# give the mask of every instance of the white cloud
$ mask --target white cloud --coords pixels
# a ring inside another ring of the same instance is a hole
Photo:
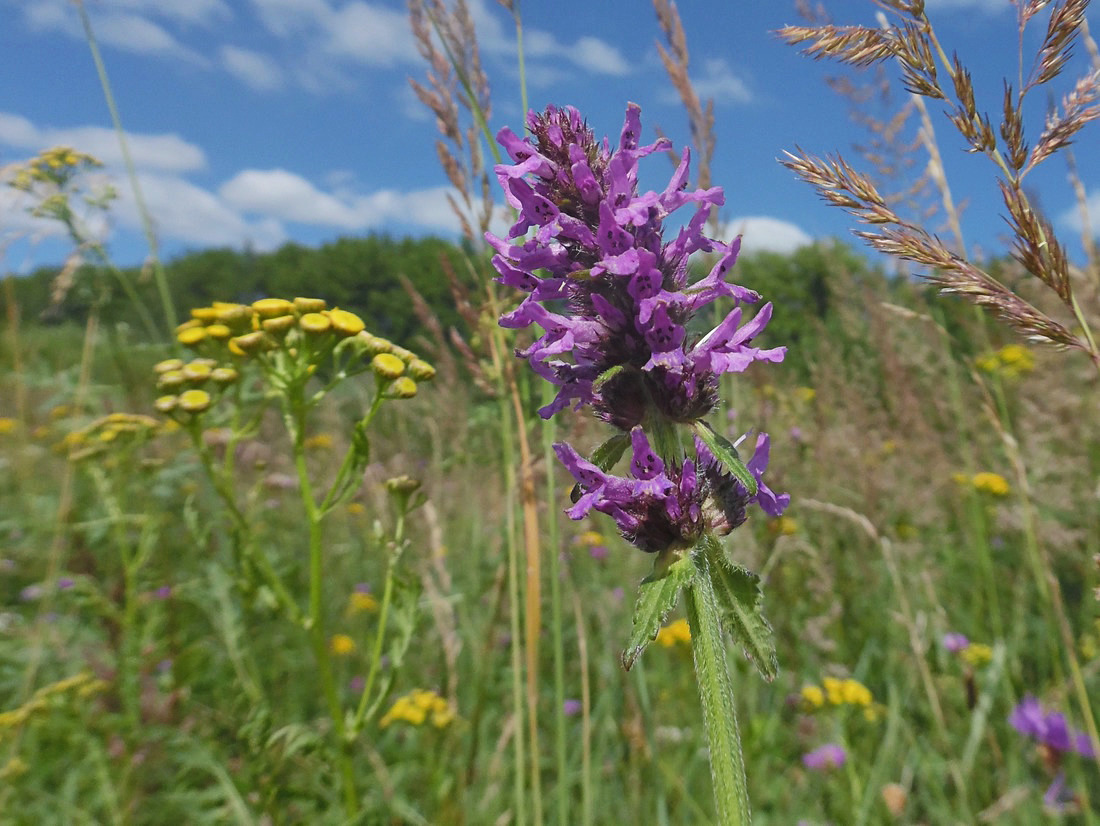
[[[420,60],[406,13],[362,2],[352,2],[328,16],[324,23],[325,34],[324,49],[328,53],[370,65],[387,66]]]
[[[716,105],[737,104],[750,103],[754,97],[744,80],[737,76],[725,60],[721,58],[704,60],[702,73],[691,78],[692,84],[704,105],[708,99],[713,99]],[[680,101],[679,93],[670,85],[666,85],[661,92],[659,98],[663,103],[679,105]]]
[[[719,237],[731,238],[739,234],[742,235],[741,250],[744,254],[764,251],[783,253],[790,253],[802,246],[810,244],[814,241],[808,234],[796,225],[787,221],[767,216],[742,216],[725,222],[724,230]]]
[[[619,49],[597,38],[585,36],[579,39],[573,47],[568,50],[568,58],[580,67],[596,73],[617,76],[627,76],[630,71],[630,65],[622,55]]]
[[[111,0],[111,6],[118,8],[124,8],[134,12],[154,15],[182,23],[192,25],[208,26],[231,19],[233,15],[231,8],[224,0]]]
[[[218,245],[241,246],[248,245],[260,250],[270,250],[286,240],[286,234],[281,224],[274,218],[262,217],[254,221],[249,221],[214,194],[177,176],[154,174],[141,174],[138,179],[145,202],[153,219],[156,231],[163,237],[203,246]],[[120,198],[116,211],[123,225],[132,229],[140,228],[139,216],[128,188],[120,188]]]
[[[221,186],[218,193],[224,201],[242,212],[266,216],[277,220],[334,228],[346,231],[364,231],[390,224],[397,224],[453,234],[460,226],[446,199],[446,194],[451,191],[447,186],[407,192],[388,189],[365,194],[351,192],[346,176],[341,176],[337,192],[325,192],[298,174],[282,169],[267,170],[243,170]]]
[[[23,116],[0,112],[0,144],[33,154],[52,146],[67,146],[92,155],[109,165],[122,165],[122,155],[115,130],[94,126],[59,128],[37,126]],[[135,133],[126,133],[126,140],[135,166],[142,169],[178,172],[200,170],[206,167],[206,159],[202,149],[173,134],[156,135]]]
[[[109,7],[95,4],[87,8],[95,35],[100,42],[133,53],[155,55],[180,59],[202,66],[208,65],[207,59],[200,53],[183,45],[161,25],[140,14],[127,11],[116,4]],[[85,35],[77,13],[69,0],[37,0],[25,4],[22,9],[23,20],[30,29],[41,31],[57,31],[77,39],[84,39]],[[176,22],[209,23],[208,15],[217,15],[222,3],[202,0],[197,9],[186,9],[187,3],[177,4],[186,10],[166,15]],[[139,11],[164,11],[169,3],[157,3],[152,0],[126,0],[120,5]]]
[[[251,50],[227,45],[222,47],[220,54],[224,68],[252,89],[263,92],[276,90],[283,85],[283,75],[281,69],[270,57]]]
[[[1100,238],[1100,189],[1092,191],[1087,197],[1085,205],[1092,234]],[[1058,217],[1058,223],[1067,227],[1077,233],[1082,233],[1084,222],[1079,205],[1076,205],[1061,212]]]

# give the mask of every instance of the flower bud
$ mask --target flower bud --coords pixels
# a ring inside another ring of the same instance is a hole
[[[187,379],[181,368],[180,370],[170,370],[161,374],[158,378],[157,384],[158,388],[169,389],[179,387],[185,383]]]
[[[263,346],[265,339],[264,333],[258,331],[236,337],[230,340],[230,347],[231,351],[235,348],[241,352],[238,354],[250,354],[256,352]]]
[[[229,367],[217,367],[211,373],[211,378],[216,384],[223,385],[231,384],[239,379],[239,374],[236,369]]]
[[[431,381],[435,376],[436,372],[434,367],[427,362],[418,358],[414,358],[408,364],[408,374],[414,379],[421,382]]]
[[[283,315],[289,314],[294,312],[294,305],[285,299],[277,298],[264,298],[256,301],[252,303],[252,309],[263,319],[272,318]]]
[[[394,398],[406,399],[414,397],[417,393],[417,383],[407,376],[401,376],[393,381],[389,389]]]
[[[193,383],[201,383],[207,380],[211,376],[212,369],[207,363],[198,361],[192,361],[184,366],[181,372],[186,379]]]
[[[208,409],[211,403],[211,397],[209,393],[203,390],[194,389],[183,392],[178,398],[178,402],[179,408],[189,413],[195,414],[200,413]]]
[[[262,327],[264,331],[278,337],[286,333],[294,326],[296,319],[294,315],[284,315],[271,318],[265,318],[261,323]]]
[[[154,404],[154,408],[159,412],[167,414],[171,412],[177,407],[178,401],[178,397],[174,395],[167,395],[157,398]]]
[[[405,370],[405,363],[397,357],[389,353],[379,353],[373,357],[371,364],[371,368],[380,378],[392,380],[398,378]]]
[[[195,347],[207,338],[206,328],[199,326],[184,329],[177,333],[177,339],[180,344],[189,347]]]
[[[182,369],[184,363],[181,359],[175,358],[160,360],[153,368],[154,372],[159,375],[172,371],[176,371]]]
[[[212,339],[219,341],[226,341],[232,334],[231,329],[224,324],[218,323],[214,323],[205,328],[208,336]]]
[[[293,301],[294,306],[301,314],[312,313],[318,313],[324,311],[327,307],[326,300],[319,298],[299,297],[295,297]]]
[[[210,323],[215,321],[217,317],[217,311],[212,307],[199,307],[189,310],[193,320],[199,321],[203,323]]]
[[[394,346],[389,340],[374,335],[366,331],[358,333],[356,338],[362,344],[367,355],[376,355],[380,353],[388,353],[392,352]]]
[[[308,313],[299,318],[299,325],[304,332],[315,335],[320,335],[329,331],[332,327],[332,323],[328,317],[319,313]]]
[[[365,325],[361,318],[355,314],[341,309],[333,309],[327,313],[333,328],[338,334],[347,337],[356,335],[365,330]]]

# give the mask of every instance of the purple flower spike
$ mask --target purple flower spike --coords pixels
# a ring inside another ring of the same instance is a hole
[[[554,445],[557,456],[579,485],[568,515],[579,520],[595,509],[612,517],[624,537],[647,553],[694,546],[706,532],[727,533],[744,521],[747,505],[754,504],[776,517],[788,506],[790,495],[774,493],[761,479],[768,462],[769,439],[761,433],[746,467],[758,482],[753,496],[707,449],[671,435],[677,426],[694,425],[717,406],[719,376],[746,370],[754,361],[782,362],[786,348],[759,348],[754,342],[772,318],[772,304],[747,314],[744,306],[761,300],[756,292],[726,281],[740,250],[740,238],[727,244],[703,235],[712,211],[725,203],[722,188],[689,189],[690,155],[687,149],[663,191],[638,192],[638,166],[642,157],[672,149],[667,139],[641,144],[640,107],[629,104],[617,144],[598,140],[576,109],[552,107],[527,114],[527,139],[506,128],[496,138],[511,159],[494,170],[517,219],[503,238],[487,233],[499,282],[526,294],[516,308],[500,317],[501,326],[511,329],[538,328],[542,333],[515,355],[527,360],[534,372],[559,388],[555,398],[538,412],[546,419],[566,408],[590,405],[597,416],[630,436],[629,476],[613,476],[607,455],[596,465],[567,444]],[[702,336],[693,321],[719,298],[732,303],[720,323]],[[712,254],[710,271],[693,281],[688,258],[698,251]],[[665,229],[665,219],[684,206],[694,211],[678,232]]]
[[[839,745],[831,743],[819,747],[803,756],[802,761],[807,768],[817,771],[825,771],[843,766],[846,761],[846,751]]]
[[[521,139],[506,128],[497,137],[514,163],[495,167],[509,203],[521,213],[505,239],[486,235],[497,254],[492,260],[502,283],[529,293],[523,303],[501,321],[508,327],[540,326],[544,332],[522,355],[538,373],[560,387],[557,399],[540,411],[546,418],[570,405],[592,404],[598,415],[626,431],[643,421],[647,403],[657,404],[663,417],[689,423],[708,413],[717,401],[717,377],[722,373],[744,371],[754,360],[782,361],[786,348],[760,349],[750,344],[771,318],[770,304],[742,324],[742,307],[736,306],[713,332],[700,338],[687,333],[691,317],[722,296],[737,303],[758,301],[757,293],[724,281],[741,245],[738,238],[728,245],[702,235],[712,208],[725,204],[722,189],[688,190],[689,154],[685,149],[680,164],[664,192],[637,192],[638,160],[670,146],[665,139],[639,147],[640,107],[629,105],[617,150],[612,153],[607,142],[599,142],[574,108],[551,108],[528,116],[531,138]],[[717,252],[717,262],[708,274],[694,284],[688,284],[687,258],[695,251]],[[681,207],[694,204],[695,214],[674,239],[665,243],[663,220]],[[534,310],[537,302],[565,298],[572,312],[565,316]],[[599,386],[595,381],[614,367],[621,371]]]

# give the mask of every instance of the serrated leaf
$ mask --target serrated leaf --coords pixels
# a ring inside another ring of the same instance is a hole
[[[756,479],[740,459],[737,450],[730,441],[716,432],[705,421],[697,421],[694,426],[695,432],[719,462],[732,475],[748,490],[750,496],[755,495],[757,491],[757,483]]]
[[[779,672],[772,630],[763,613],[763,593],[758,575],[730,561],[716,538],[708,536],[703,543],[703,552],[706,554],[723,627],[741,647],[745,655],[767,682],[773,680]]]
[[[677,602],[681,590],[692,582],[697,570],[689,554],[669,562],[669,558],[663,555],[656,560],[654,573],[647,577],[640,585],[634,612],[632,630],[628,644],[622,655],[622,662],[625,669],[629,670],[644,650],[656,636],[666,618]]]

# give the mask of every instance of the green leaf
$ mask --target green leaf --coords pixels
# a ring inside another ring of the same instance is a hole
[[[755,666],[765,680],[770,682],[778,675],[778,664],[772,630],[763,613],[763,596],[759,576],[730,561],[716,537],[706,536],[701,545],[708,562],[716,600],[723,627],[741,647],[745,655]]]
[[[690,555],[686,554],[670,562],[670,555],[661,554],[655,562],[654,572],[641,583],[634,611],[632,632],[626,649],[622,655],[623,668],[630,669],[644,650],[656,636],[668,614],[675,607],[681,590],[692,582],[696,569]]]
[[[739,457],[737,450],[731,442],[716,432],[705,422],[700,420],[694,423],[694,429],[699,438],[710,450],[715,457],[748,491],[750,496],[757,493],[757,481]]]

